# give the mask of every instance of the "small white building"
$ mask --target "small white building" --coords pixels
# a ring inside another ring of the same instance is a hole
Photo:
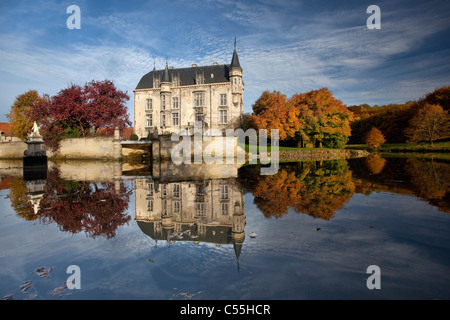
[[[168,134],[188,129],[191,134],[194,127],[200,127],[204,130],[213,129],[222,130],[240,128],[243,112],[243,96],[244,84],[242,78],[242,69],[240,65],[235,45],[233,55],[230,64],[216,64],[205,66],[199,66],[195,64],[187,68],[171,68],[166,61],[165,69],[159,70],[154,69],[143,76],[134,91],[134,118],[135,132],[139,138],[146,137],[149,133]]]

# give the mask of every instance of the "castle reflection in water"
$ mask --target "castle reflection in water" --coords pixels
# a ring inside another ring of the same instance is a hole
[[[161,165],[172,167],[157,168],[161,175],[153,169],[154,176],[135,177],[135,219],[141,231],[155,240],[165,240],[169,244],[178,241],[184,241],[213,243],[217,245],[233,245],[238,259],[245,236],[245,206],[243,189],[237,178],[237,168],[233,166],[226,168],[202,167],[193,165],[181,167],[174,167],[169,163]]]

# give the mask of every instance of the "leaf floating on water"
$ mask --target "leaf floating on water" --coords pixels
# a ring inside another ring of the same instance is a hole
[[[30,289],[32,286],[32,281],[30,280],[26,280],[20,287],[20,288],[22,291],[22,293],[26,293],[28,289]]]
[[[55,295],[62,293],[67,287],[66,283],[65,282],[60,286],[58,287],[53,290],[52,294]]]
[[[199,292],[191,294],[185,293],[179,293],[176,295],[174,295],[174,299],[175,298],[178,296],[183,296],[185,300],[189,300],[193,298],[193,297],[197,295],[206,292],[204,291],[199,291]]]
[[[2,300],[13,300],[14,298],[14,294],[5,294],[7,295],[3,296]]]
[[[155,262],[155,260],[151,259],[148,260],[151,262]]]
[[[49,274],[53,269],[53,267],[49,267],[46,271],[45,267],[42,267],[37,269],[36,268],[35,273],[36,273],[42,278],[49,278]]]

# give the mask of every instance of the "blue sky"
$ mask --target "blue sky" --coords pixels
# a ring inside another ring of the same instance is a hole
[[[251,106],[264,90],[279,90],[289,97],[293,94],[326,87],[347,105],[400,103],[421,98],[426,93],[450,83],[450,1],[347,1],[261,0],[257,1],[213,0],[90,1],[86,0],[56,1],[15,1],[1,0],[0,5],[0,121],[8,121],[5,116],[17,96],[33,88],[41,94],[54,94],[73,83],[82,85],[91,80],[112,80],[117,87],[130,95],[129,108],[130,119],[133,119],[133,91],[142,76],[153,68],[153,63],[159,70],[164,67],[167,53],[169,65],[176,67],[186,67],[192,64],[209,65],[216,61],[220,64],[231,63],[235,34],[237,38],[237,49],[245,77],[244,112],[251,112]],[[381,8],[381,29],[368,30],[366,8],[373,3]],[[81,8],[81,29],[69,30],[65,24],[69,16],[65,11],[72,4]]]

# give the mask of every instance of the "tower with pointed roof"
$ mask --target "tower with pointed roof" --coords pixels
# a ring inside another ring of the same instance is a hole
[[[219,64],[215,61],[212,65],[199,66],[193,63],[191,67],[176,68],[170,67],[167,58],[164,69],[157,70],[155,63],[153,70],[142,76],[134,92],[134,122],[135,132],[140,138],[145,137],[150,133],[167,134],[187,129],[191,133],[193,128],[199,124],[205,129],[217,129],[222,130],[239,128],[241,124],[243,111],[243,96],[244,84],[242,78],[243,71],[238,58],[235,38],[234,49],[230,64]]]
[[[240,122],[242,121],[243,107],[243,86],[244,86],[242,78],[242,69],[239,60],[236,48],[236,38],[235,36],[234,50],[231,62],[230,67],[229,75],[232,86],[232,102],[233,106],[239,108],[241,116],[240,118]]]

